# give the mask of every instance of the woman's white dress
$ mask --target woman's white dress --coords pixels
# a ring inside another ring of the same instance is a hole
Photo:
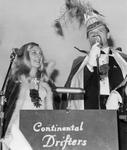
[[[40,97],[42,101],[41,102],[41,106],[39,107],[35,107],[32,101],[31,102],[30,91],[31,87],[31,83],[29,79],[23,78],[23,81],[22,81],[19,95],[18,99],[16,103],[16,107],[13,114],[9,124],[5,135],[5,139],[3,141],[3,150],[9,150],[9,148],[12,150],[32,150],[31,146],[29,144],[22,133],[19,128],[19,118],[20,110],[40,110],[49,110],[53,109],[53,102],[51,89],[47,83],[42,80],[39,82],[38,87],[38,92]]]

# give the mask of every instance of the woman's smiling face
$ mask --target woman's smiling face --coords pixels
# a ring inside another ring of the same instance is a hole
[[[43,55],[40,47],[36,46],[33,46],[29,51],[29,55],[30,59],[31,67],[38,68],[42,66],[43,62]]]

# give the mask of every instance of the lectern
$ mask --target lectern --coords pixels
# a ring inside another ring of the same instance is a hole
[[[20,129],[22,133],[31,146],[33,150],[110,150],[108,149],[114,150],[118,150],[118,138],[117,117],[117,112],[115,111],[99,110],[37,110],[39,111],[33,110],[21,110],[20,115]]]

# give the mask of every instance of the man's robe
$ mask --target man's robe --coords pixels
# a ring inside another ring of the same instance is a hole
[[[78,57],[78,58],[74,60],[70,74],[67,81],[65,85],[65,87],[69,87],[82,88],[86,90],[86,92],[85,96],[82,94],[76,95],[78,94],[70,94],[66,101],[65,100],[65,96],[63,96],[63,100],[64,104],[63,107],[68,107],[68,109],[81,109],[79,110],[88,109],[98,109],[98,100],[97,100],[99,92],[98,91],[99,88],[97,82],[97,77],[98,79],[95,69],[93,73],[89,71],[86,65],[88,60],[88,56],[87,55],[84,57]],[[109,72],[108,74],[110,87],[110,91],[112,90],[121,83],[127,74],[127,64],[126,59],[127,61],[127,56],[121,52],[116,50],[111,49],[109,55],[111,55],[109,59]]]

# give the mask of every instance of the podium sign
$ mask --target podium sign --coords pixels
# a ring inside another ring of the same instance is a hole
[[[69,111],[63,110],[37,110],[39,111],[33,110],[21,110],[20,115],[20,129],[21,131],[28,141],[33,149],[34,150],[118,150],[118,136],[117,119],[117,115],[116,111],[96,110],[73,110]]]

